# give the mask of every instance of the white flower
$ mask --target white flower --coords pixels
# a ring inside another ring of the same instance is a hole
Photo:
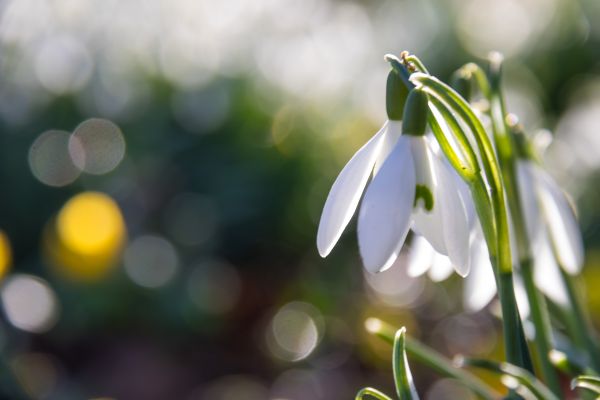
[[[358,222],[358,243],[364,266],[370,273],[388,269],[396,259],[410,229],[426,238],[436,251],[447,256],[458,273],[463,276],[468,274],[470,265],[469,258],[470,223],[467,209],[460,197],[451,168],[433,149],[429,137],[401,134],[401,122],[390,120],[352,158],[343,169],[332,186],[324,207],[317,236],[317,245],[320,255],[324,257],[329,254],[355,212],[368,180],[373,171],[373,178],[367,188],[359,211]]]
[[[495,279],[486,242],[478,219],[472,217],[471,230],[469,236],[470,262],[469,273],[464,282],[463,299],[463,306],[467,311],[474,312],[479,311],[489,304],[497,292]],[[453,271],[452,264],[449,258],[439,253],[421,236],[415,235],[412,240],[408,258],[407,274],[412,277],[420,276],[427,272],[430,279],[435,282],[439,282],[448,278]],[[465,193],[461,191],[463,199],[467,199],[467,208],[474,212],[472,200],[464,197]]]
[[[584,252],[581,235],[575,215],[564,193],[548,173],[531,161],[520,159],[517,163],[517,178],[522,201],[527,233],[531,243],[535,261],[535,271],[534,276],[538,287],[550,298],[558,304],[568,304],[568,296],[560,272],[561,266],[565,272],[574,275],[580,272],[583,264]]]

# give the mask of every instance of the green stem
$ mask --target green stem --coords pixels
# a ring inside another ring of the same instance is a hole
[[[552,348],[552,341],[551,330],[548,312],[544,297],[534,283],[533,270],[533,264],[531,258],[531,247],[525,223],[523,206],[516,175],[515,143],[505,122],[506,111],[500,84],[501,64],[497,62],[491,65],[492,85],[484,84],[485,75],[481,69],[477,69],[479,77],[477,82],[484,87],[489,96],[488,99],[490,103],[489,115],[492,121],[495,142],[506,190],[516,237],[518,259],[530,307],[531,319],[535,327],[535,338],[534,343],[543,378],[554,394],[561,395],[561,389],[557,374],[549,358],[549,353]]]
[[[569,302],[572,308],[569,314],[571,321],[574,325],[574,333],[578,335],[578,340],[585,349],[590,352],[591,364],[596,371],[600,371],[600,354],[597,339],[591,327],[591,323],[582,303],[581,297],[578,293],[577,284],[574,277],[565,272],[561,266],[560,270],[569,298]]]
[[[482,124],[468,104],[460,95],[447,85],[435,78],[421,73],[416,73],[411,76],[411,81],[424,86],[431,96],[435,96],[448,105],[468,126],[475,138],[479,151],[487,180],[493,213],[493,222],[485,219],[487,215],[479,215],[482,225],[487,225],[495,228],[496,242],[488,241],[488,247],[492,261],[498,276],[498,286],[503,313],[505,350],[508,361],[521,367],[527,367],[527,362],[530,358],[527,346],[523,344],[521,338],[524,338],[515,298],[512,279],[512,264],[508,220],[508,213],[505,201],[505,193],[500,170],[493,146]],[[492,235],[487,235],[487,240]]]
[[[550,360],[549,355],[552,348],[552,343],[551,330],[548,312],[544,297],[537,288],[534,281],[532,264],[531,260],[522,260],[520,264],[521,266],[521,271],[530,307],[531,319],[535,327],[535,337],[534,344],[537,351],[537,358],[539,362],[543,379],[555,395],[561,395],[561,388],[556,371]]]
[[[494,400],[499,398],[499,394],[474,375],[464,370],[457,368],[452,362],[438,352],[415,340],[407,336],[405,344],[406,352],[413,358],[444,376],[458,380],[460,382],[475,393],[481,398],[487,400]],[[380,320],[371,318],[366,321],[367,330],[376,335],[393,346],[394,341],[395,329],[390,325]]]

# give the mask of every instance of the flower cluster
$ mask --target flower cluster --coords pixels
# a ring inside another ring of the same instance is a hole
[[[469,311],[481,310],[497,293],[501,307],[507,365],[483,360],[463,360],[463,364],[473,365],[512,377],[535,393],[534,398],[558,399],[562,394],[551,354],[559,354],[550,327],[546,298],[572,317],[567,323],[574,327],[575,344],[588,354],[590,364],[600,371],[600,351],[575,292],[574,282],[583,266],[584,250],[575,213],[566,195],[543,168],[516,119],[507,115],[499,84],[501,57],[492,53],[488,72],[473,64],[468,64],[455,73],[456,90],[432,76],[415,56],[404,53],[400,59],[386,55],[392,67],[388,76],[386,102],[388,119],[381,128],[347,163],[333,184],[324,206],[317,234],[317,247],[322,258],[330,253],[358,208],[357,230],[359,250],[365,269],[373,273],[383,271],[395,264],[411,230],[413,234],[406,267],[408,275],[415,277],[428,272],[432,280],[444,280],[454,271],[466,278],[464,304]],[[418,357],[447,372],[445,361],[433,353],[423,353],[423,347],[417,347]],[[483,398],[495,398],[471,376],[451,376],[461,379]],[[486,102],[484,112],[477,110],[467,99],[475,84]],[[418,398],[411,383],[404,385],[396,379],[399,398]],[[529,345],[535,346],[543,384],[534,377]],[[388,397],[373,389],[363,389],[357,398],[367,395],[381,399]],[[524,324],[532,324],[535,334],[527,338],[523,329]],[[582,385],[589,385],[590,379],[578,378]],[[401,363],[408,368],[405,357]],[[519,386],[507,386],[516,391]]]

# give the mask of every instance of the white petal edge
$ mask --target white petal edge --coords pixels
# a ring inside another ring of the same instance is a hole
[[[584,254],[583,244],[580,229],[575,215],[564,193],[556,183],[544,170],[537,166],[533,166],[532,170],[534,171],[543,212],[547,222],[549,236],[556,250],[556,255],[562,267],[570,274],[576,274],[580,272],[583,264]]]
[[[442,214],[442,227],[445,244],[449,257],[456,271],[460,276],[464,277],[468,275],[470,267],[470,255],[469,251],[470,231],[470,223],[466,207],[460,197],[458,188],[453,175],[454,171],[452,170],[438,158],[436,162],[439,184],[436,194],[436,201],[440,203]]]
[[[413,235],[408,256],[407,276],[412,277],[417,277],[422,275],[429,270],[432,264],[435,251],[426,239],[418,235]]]
[[[325,257],[331,252],[354,213],[359,202],[365,186],[369,178],[385,137],[387,126],[387,121],[383,126],[363,147],[359,149],[341,171],[331,188],[324,206],[317,233],[317,246],[320,256]]]
[[[555,260],[547,232],[545,230],[534,245],[535,256],[534,265],[534,281],[539,290],[555,303],[567,309],[570,303],[568,292],[561,275],[560,268]]]
[[[379,170],[391,152],[394,148],[401,134],[402,130],[402,121],[387,120],[387,127],[385,136],[375,163],[373,173],[377,174]]]
[[[532,244],[540,233],[542,227],[541,223],[540,206],[538,202],[538,196],[536,192],[536,187],[530,162],[521,160],[516,162],[516,176],[523,216],[524,216],[528,238]]]
[[[497,293],[497,289],[493,269],[489,257],[487,246],[482,236],[476,235],[471,244],[471,270],[465,281],[463,303],[465,309],[470,312],[477,312],[487,306]]]
[[[428,273],[429,278],[434,282],[440,282],[445,280],[450,277],[454,269],[451,261],[448,257],[434,251],[433,261]]]
[[[382,271],[390,267],[396,259],[405,240],[412,221],[411,216],[415,193],[415,174],[409,139],[401,135],[396,145],[368,187],[359,211],[358,222],[358,240],[360,253],[365,267],[369,272],[377,272]]]

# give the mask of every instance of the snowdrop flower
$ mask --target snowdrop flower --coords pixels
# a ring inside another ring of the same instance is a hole
[[[476,216],[473,202],[465,183],[455,174],[456,185],[459,189],[459,193],[467,211],[470,229],[469,238],[469,274],[464,281],[463,300],[463,305],[466,310],[472,312],[479,311],[489,304],[497,292],[495,280],[488,249],[479,220]],[[448,257],[436,251],[423,237],[415,235],[412,240],[409,252],[407,272],[410,277],[417,277],[427,273],[430,279],[435,282],[443,281],[449,277],[453,271],[452,263]]]
[[[429,138],[425,136],[426,118],[428,107],[426,93],[413,88],[406,101],[402,125],[397,115],[389,112],[395,108],[390,103],[396,96],[389,94],[390,88],[388,77],[388,120],[383,126],[351,159],[343,169],[332,186],[322,213],[317,236],[317,246],[321,257],[327,256],[335,245],[353,215],[364,192],[358,216],[358,240],[360,253],[365,267],[369,272],[378,272],[389,268],[397,258],[410,229],[423,236],[438,253],[448,256],[459,275],[466,276],[469,271],[469,223],[466,209],[460,198],[452,176],[453,170],[433,149]],[[367,187],[367,182],[372,173],[374,177]],[[396,74],[393,70],[390,75]]]
[[[534,162],[527,159],[519,159],[517,163],[517,178],[523,206],[527,234],[532,244],[532,249],[535,255],[534,276],[538,286],[550,299],[559,304],[568,304],[568,296],[561,276],[560,268],[572,275],[578,274],[581,270],[583,264],[584,252],[581,235],[575,215],[566,196],[550,175]]]

